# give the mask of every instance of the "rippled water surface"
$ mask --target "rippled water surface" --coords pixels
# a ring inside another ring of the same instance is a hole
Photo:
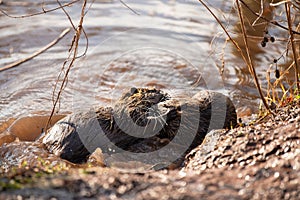
[[[218,90],[230,96],[239,111],[256,110],[259,101],[256,89],[244,63],[231,45],[227,44],[223,51],[225,36],[216,22],[202,5],[197,1],[176,1],[170,0],[156,1],[125,1],[138,15],[127,8],[118,1],[108,1],[97,1],[92,5],[84,19],[84,27],[87,34],[89,47],[86,56],[77,60],[69,75],[68,84],[63,93],[60,103],[60,112],[64,113],[80,109],[86,109],[92,106],[112,104],[120,95],[123,91],[131,87],[154,87],[163,89],[174,95],[193,94],[204,88]],[[35,114],[44,114],[49,115],[52,107],[52,92],[63,62],[66,57],[74,33],[72,31],[56,45],[37,57],[14,68],[0,72],[0,125],[12,118],[18,118]],[[28,56],[49,43],[71,24],[61,9],[53,12],[32,17],[13,19],[0,14],[0,63],[1,67]],[[3,1],[1,8],[9,14],[15,16],[42,11],[41,5],[34,1],[18,2]],[[232,13],[232,1],[209,1],[219,17],[234,31],[236,21],[236,14]],[[258,64],[257,69],[260,77],[264,82],[264,73],[273,57],[266,54],[264,50],[257,46],[258,40],[254,40],[255,52],[255,58]],[[81,2],[66,8],[76,25],[80,16]],[[53,1],[45,1],[45,9],[49,9],[57,6]],[[79,53],[84,52],[86,42],[83,36],[80,44]],[[223,77],[219,76],[223,63],[225,67]],[[221,14],[218,9],[223,9]]]

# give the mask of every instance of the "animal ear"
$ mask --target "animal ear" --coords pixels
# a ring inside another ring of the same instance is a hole
[[[131,94],[134,94],[138,92],[138,89],[134,87],[133,86],[130,90]]]

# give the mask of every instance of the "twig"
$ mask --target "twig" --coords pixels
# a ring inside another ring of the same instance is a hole
[[[67,28],[55,39],[50,43],[36,52],[25,58],[0,68],[0,72],[16,67],[25,62],[30,60],[44,52],[56,44],[68,33],[69,33],[70,29],[71,28]]]
[[[52,9],[46,10],[45,10],[43,6],[42,9],[44,11],[39,12],[26,15],[16,16],[9,15],[9,14],[2,9],[0,7],[0,12],[4,14],[6,16],[12,18],[25,18],[34,16],[44,14],[48,12],[51,12],[59,9],[65,7],[69,6],[81,0],[75,0],[69,3],[67,3],[63,5]]]
[[[56,89],[58,89],[58,83],[64,71],[66,64],[70,58],[70,53],[68,58],[63,64],[54,86],[54,88],[52,94],[52,98],[53,106],[55,103],[55,97]],[[67,16],[68,20],[76,33],[76,27],[73,22],[71,17],[67,11],[62,7],[63,8],[61,8],[65,15]],[[77,59],[85,55],[88,49],[88,43],[89,43],[87,35],[83,27],[82,26],[82,30],[86,39],[87,44],[84,52],[82,55],[76,57],[75,59]],[[75,38],[74,36],[69,49],[69,53],[70,52],[72,51],[75,40]],[[62,5],[60,1],[58,0],[56,0],[57,4],[61,7]],[[66,83],[62,89],[64,89],[67,85],[68,80],[66,80]],[[85,11],[84,15],[86,15],[87,11]],[[90,8],[91,7],[87,8],[90,9]],[[59,104],[58,106],[60,106]]]
[[[266,18],[262,16],[261,16],[252,10],[243,0],[239,0],[251,13],[262,19],[267,22],[279,27],[285,30],[289,30],[290,29],[280,24],[276,21],[271,21]],[[300,32],[294,31],[296,30],[290,30],[295,34],[300,35]]]
[[[293,34],[292,28],[290,12],[290,4],[289,6],[287,2],[286,1],[285,6],[287,19],[289,30],[291,43],[293,55],[295,63],[295,78],[297,89],[297,91],[298,95],[300,91],[299,90],[300,86],[299,85],[299,73],[298,75],[299,71],[297,70],[299,70],[298,65],[298,60],[296,50],[294,36],[294,32]]]
[[[59,0],[57,0],[57,2],[59,6],[60,8],[61,6],[61,8],[67,17],[72,26],[75,31],[76,29],[76,28],[73,22],[72,21],[70,16],[65,9]]]
[[[270,3],[271,6],[278,6],[285,3],[289,2],[291,0],[286,0],[284,1],[280,1],[276,3]]]
[[[83,21],[85,14],[85,10],[87,2],[87,0],[84,0],[81,11],[81,15],[80,20],[76,29],[76,31],[74,37],[72,41],[70,52],[67,60],[64,62],[62,70],[67,63],[68,63],[68,65],[68,66],[58,93],[54,103],[52,109],[51,113],[44,129],[46,133],[45,135],[47,135],[47,132],[56,108],[56,106],[59,101],[60,97],[67,82],[68,76],[69,73],[77,57],[79,40],[82,32],[83,30]],[[71,57],[69,64],[68,61]]]
[[[67,16],[68,20],[75,31],[76,31],[76,28],[69,14],[63,6],[59,0],[56,0],[56,1],[61,8],[65,14]],[[76,58],[79,58],[85,56],[88,49],[89,44],[88,46],[89,41],[86,33],[84,29],[82,29],[83,32],[86,40],[86,44],[87,42],[85,50],[82,55],[81,55]],[[85,15],[87,12],[87,11],[83,14]],[[87,8],[90,9],[90,8],[91,7]],[[94,1],[91,3],[92,4]]]
[[[254,19],[254,23],[253,21],[252,26],[254,26],[256,24],[263,14],[264,8],[264,4],[263,0],[261,0],[260,5],[261,3],[261,8],[259,14],[259,15],[255,21]]]
[[[257,77],[256,73],[250,53],[247,36],[246,34],[245,25],[243,18],[240,4],[239,0],[236,0],[237,8],[241,24],[242,31],[243,35],[244,42],[246,47],[246,51],[248,59],[248,65],[247,63],[250,72],[252,75],[254,79],[254,81],[260,96],[264,105],[268,111],[269,112],[273,114],[273,113],[270,109],[263,94]]]
[[[221,27],[227,36],[233,44],[237,49],[238,51],[242,52],[240,48],[236,42],[236,41],[232,39],[232,38],[222,23],[218,18],[213,12],[202,0],[198,0],[210,13],[215,19]]]
[[[119,0],[123,5],[134,13],[134,14],[139,15],[140,15],[140,14],[130,7],[124,2],[121,0]]]

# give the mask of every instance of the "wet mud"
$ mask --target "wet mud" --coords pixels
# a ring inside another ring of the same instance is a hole
[[[91,167],[78,169],[72,168],[54,173],[49,173],[38,178],[34,177],[36,173],[31,169],[8,173],[2,176],[2,191],[0,197],[7,199],[26,198],[41,199],[54,198],[64,198],[68,199],[77,198],[104,199],[208,199],[298,199],[300,182],[300,131],[299,127],[300,115],[300,109],[299,102],[293,104],[277,110],[275,117],[269,116],[260,123],[230,130],[216,130],[208,134],[203,144],[197,147],[186,156],[184,168],[179,169],[142,172],[123,172],[114,168]],[[23,184],[20,189],[10,189],[5,186],[16,182]],[[23,181],[30,176],[30,183]]]

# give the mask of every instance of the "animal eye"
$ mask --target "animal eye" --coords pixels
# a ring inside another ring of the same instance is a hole
[[[133,94],[134,94],[138,92],[138,89],[134,87],[132,87],[130,91],[132,95]]]

